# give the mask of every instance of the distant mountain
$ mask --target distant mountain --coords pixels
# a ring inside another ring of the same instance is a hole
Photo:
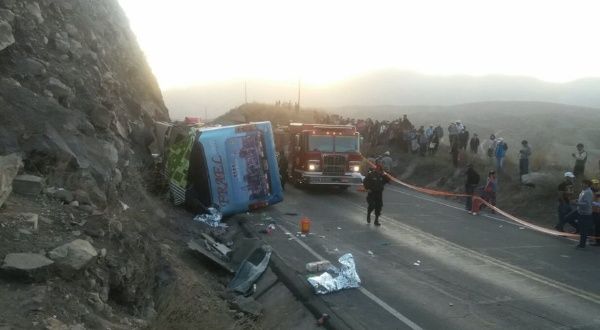
[[[600,108],[600,79],[584,79],[562,84],[550,83],[527,77],[492,75],[479,77],[462,75],[442,76],[427,75],[393,70],[381,70],[322,87],[303,85],[301,89],[301,105],[306,106],[326,108],[354,105],[369,106],[392,105],[443,106],[478,102],[501,101],[527,101],[548,102]],[[244,81],[198,86],[181,89],[164,90],[164,98],[170,109],[172,118],[180,118],[185,115],[193,114],[203,116],[206,107],[209,117],[216,117],[243,103],[245,94]],[[284,83],[251,80],[246,83],[248,102],[274,103],[279,100],[296,102],[298,92],[296,83]]]

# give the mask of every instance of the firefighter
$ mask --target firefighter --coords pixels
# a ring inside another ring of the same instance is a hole
[[[381,226],[379,219],[383,205],[382,196],[385,184],[389,183],[389,178],[384,172],[381,164],[377,164],[375,169],[371,169],[365,178],[363,182],[364,187],[367,192],[367,200],[368,206],[367,221],[370,225],[371,219],[371,213],[375,210],[375,220],[374,222],[375,226]]]

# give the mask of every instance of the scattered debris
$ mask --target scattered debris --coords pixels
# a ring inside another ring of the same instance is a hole
[[[229,284],[228,288],[241,294],[246,294],[252,287],[254,283],[267,268],[270,259],[272,248],[267,245],[263,245],[263,246],[254,250],[252,254],[241,263],[234,277]]]
[[[201,254],[206,257],[220,266],[224,269],[231,273],[235,273],[234,268],[227,262],[217,256],[212,252],[205,248],[204,244],[199,243],[196,241],[192,240],[188,242],[188,249]]]
[[[356,271],[354,259],[351,253],[347,253],[340,257],[338,260],[341,265],[339,269],[333,266],[329,268],[326,272],[318,276],[310,277],[308,278],[308,282],[314,287],[316,294],[326,294],[348,288],[359,288],[361,281]]]
[[[229,247],[216,241],[210,236],[204,233],[203,232],[202,236],[204,239],[205,246],[208,250],[212,250],[218,253],[219,257],[225,261],[229,261],[232,251]]]
[[[311,273],[317,272],[321,272],[325,271],[331,267],[332,267],[332,263],[327,260],[321,260],[323,261],[310,262],[306,264],[306,270]]]
[[[418,260],[412,264],[415,266],[420,266],[421,265],[421,261],[419,260]]]
[[[519,227],[520,231],[521,230],[525,229],[525,227]]]
[[[129,209],[130,207],[126,204],[123,202],[119,200],[120,203],[122,207],[123,211],[125,211]]]
[[[372,256],[375,254],[370,250],[368,250],[368,254]]]
[[[227,228],[227,225],[220,222],[222,218],[222,214],[216,209],[212,207],[209,208],[210,213],[208,214],[201,214],[197,215],[194,219],[196,221],[202,222],[210,226],[211,227],[216,227]]]
[[[270,234],[276,229],[275,225],[271,224],[269,225],[268,225],[266,229],[259,230],[261,231],[259,232],[266,234]]]
[[[329,315],[325,313],[323,313],[321,317],[317,320],[317,326],[323,326],[328,319],[329,319]]]
[[[455,305],[453,303],[449,303],[450,308],[451,307]]]
[[[296,216],[299,214],[297,213],[292,212],[283,213],[286,215],[289,216]]]
[[[341,227],[337,227],[338,231],[339,230],[343,229]]]

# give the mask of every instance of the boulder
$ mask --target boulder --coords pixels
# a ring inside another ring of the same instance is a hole
[[[28,253],[12,253],[7,255],[1,268],[1,269],[4,274],[9,276],[26,280],[42,281],[49,277],[51,267],[54,263],[53,261],[40,254]]]
[[[36,2],[31,2],[27,3],[26,8],[30,15],[34,17],[36,20],[38,24],[42,24],[44,21],[44,19],[42,15],[41,10],[38,3]]]
[[[68,53],[70,49],[71,44],[70,43],[69,38],[67,33],[56,33],[53,38],[54,44],[55,49],[64,54]]]
[[[522,176],[522,184],[526,185],[535,186],[543,186],[552,187],[557,181],[556,177],[551,174],[542,172],[532,172]]]
[[[80,204],[81,205],[87,205],[91,204],[91,200],[89,194],[85,191],[80,189],[75,191],[74,196],[75,200],[77,200]]]
[[[54,249],[47,254],[49,258],[56,262],[56,264],[61,274],[66,277],[72,277],[77,272],[87,267],[97,256],[97,251],[89,242],[81,239],[77,239]]]
[[[13,179],[17,176],[19,168],[23,165],[21,159],[21,157],[16,154],[12,154],[5,156],[0,156],[0,208],[9,196],[13,189]]]
[[[39,195],[42,191],[44,186],[44,182],[43,178],[37,176],[31,175],[20,175],[15,177],[13,181],[13,191],[20,194],[25,195]]]
[[[47,88],[52,92],[55,97],[68,97],[72,95],[73,93],[72,89],[66,85],[61,81],[57,78],[51,77],[50,79],[49,77]]]
[[[0,20],[3,20],[11,24],[14,22],[15,15],[14,14],[11,10],[5,9],[0,9]]]
[[[14,36],[12,30],[12,26],[6,21],[2,19],[0,19],[0,51],[1,51],[13,44],[14,44],[15,41]]]
[[[42,76],[46,74],[46,69],[44,64],[39,61],[35,59],[29,58],[25,58],[17,60],[16,66],[18,73],[24,76]]]
[[[74,199],[73,193],[68,190],[67,190],[60,188],[56,190],[56,191],[53,195],[54,198],[64,202],[65,203],[71,203]]]

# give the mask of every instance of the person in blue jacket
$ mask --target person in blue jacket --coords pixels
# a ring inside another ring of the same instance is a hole
[[[496,144],[495,154],[496,160],[496,167],[498,171],[501,171],[503,167],[504,160],[508,147],[506,143],[507,142],[504,142],[503,138],[498,138],[498,140]]]

